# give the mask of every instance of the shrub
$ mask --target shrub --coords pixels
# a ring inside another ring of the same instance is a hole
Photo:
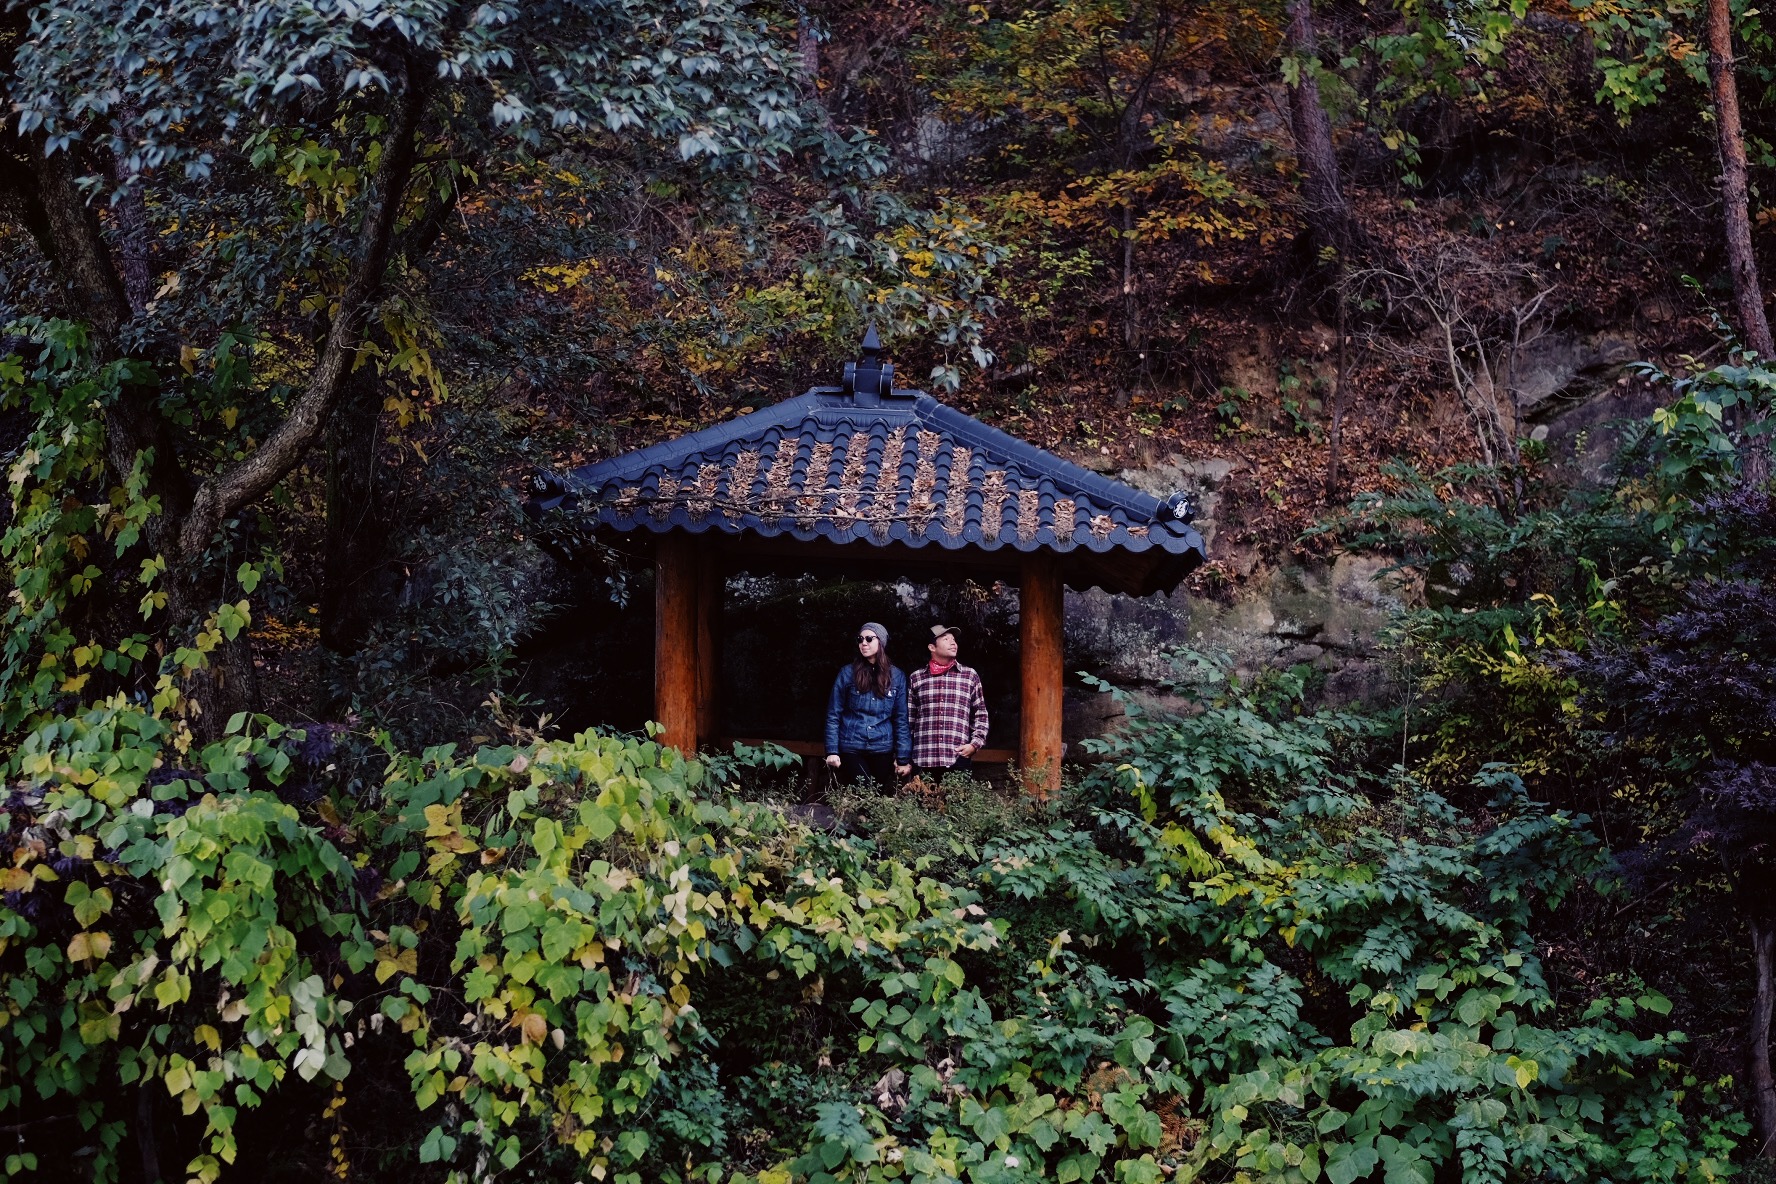
[[[702,765],[642,739],[598,735],[388,756],[381,785],[355,796],[330,780],[310,734],[242,716],[220,742],[185,752],[156,717],[120,699],[41,726],[12,759],[0,925],[0,1110],[26,1137],[5,1175],[57,1170],[55,1116],[77,1114],[97,1179],[117,1179],[129,1150],[182,1155],[198,1181],[312,1128],[331,1132],[334,1170],[387,1176],[420,1165],[461,1182],[530,1174],[630,1181],[973,1181],[1201,1178],[1430,1182],[1442,1167],[1474,1179],[1702,1181],[1725,1175],[1742,1121],[1678,1066],[1683,1036],[1657,1027],[1670,1004],[1647,989],[1558,1008],[1531,931],[1541,911],[1587,890],[1609,863],[1581,817],[1536,805],[1507,770],[1484,771],[1489,814],[1468,816],[1399,775],[1370,778],[1343,748],[1372,727],[1345,715],[1298,715],[1298,691],[1221,682],[1189,716],[1141,718],[1059,804],[1036,805],[960,780],[936,803],[861,794],[847,800],[873,838],[814,831],[714,787]],[[150,1126],[138,1104],[165,1091],[187,1118]]]

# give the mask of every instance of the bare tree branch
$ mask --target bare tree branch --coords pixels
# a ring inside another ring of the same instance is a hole
[[[1372,348],[1409,362],[1430,363],[1445,371],[1471,425],[1482,464],[1517,463],[1522,416],[1517,364],[1522,350],[1544,332],[1546,302],[1553,291],[1528,264],[1498,264],[1454,243],[1348,273],[1341,300],[1371,300],[1382,304],[1403,333],[1374,330]]]

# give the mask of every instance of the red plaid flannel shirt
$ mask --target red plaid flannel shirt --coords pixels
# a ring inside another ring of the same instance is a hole
[[[979,672],[958,662],[941,674],[933,676],[928,665],[921,665],[908,676],[909,704],[913,737],[913,764],[929,768],[947,768],[957,760],[956,749],[965,743],[974,745],[977,750],[985,743],[989,722]]]

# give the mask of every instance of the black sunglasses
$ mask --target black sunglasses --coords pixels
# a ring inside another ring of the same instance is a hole
[[[879,641],[875,634],[861,634],[856,639],[859,644],[869,641]]]

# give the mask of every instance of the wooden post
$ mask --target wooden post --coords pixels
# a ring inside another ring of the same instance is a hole
[[[719,622],[725,584],[718,555],[712,546],[703,546],[698,551],[697,566],[696,642],[698,674],[696,691],[697,699],[697,733],[701,744],[713,743],[720,731],[720,710]]]
[[[697,747],[699,662],[697,657],[698,605],[697,560],[691,539],[674,533],[659,536],[656,552],[655,718],[664,728],[657,740],[691,755]]]
[[[1064,673],[1063,644],[1063,593],[1059,567],[1052,553],[1027,554],[1022,563],[1020,594],[1021,718],[1020,762],[1028,784],[1045,796],[1059,789],[1062,751],[1062,712]]]

